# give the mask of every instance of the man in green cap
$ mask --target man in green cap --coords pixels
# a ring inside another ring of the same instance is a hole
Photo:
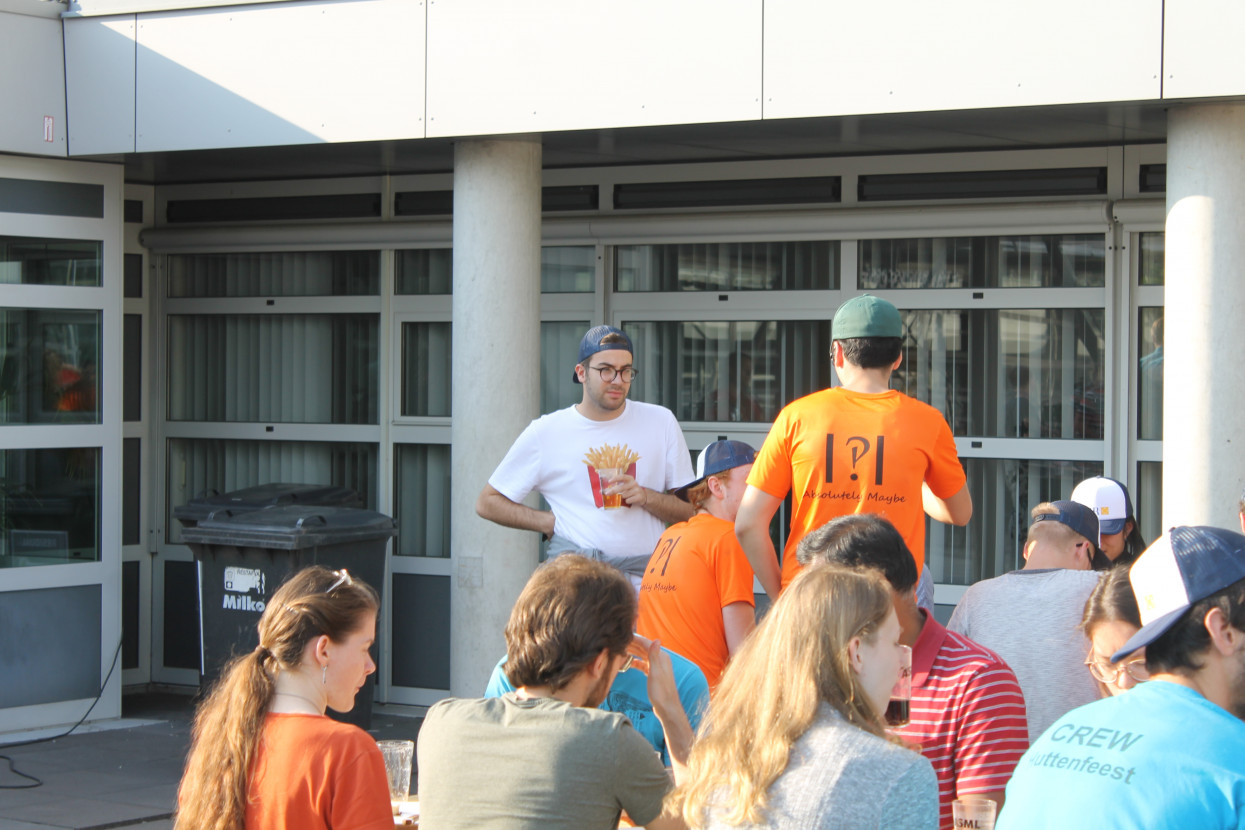
[[[903,322],[894,304],[866,294],[840,305],[832,321],[832,360],[841,385],[794,400],[779,413],[754,463],[736,521],[736,534],[762,586],[773,599],[800,571],[795,552],[802,537],[836,517],[856,513],[875,513],[885,517],[899,530],[922,572],[917,600],[932,608],[932,582],[924,567],[926,514],[946,523],[965,525],[972,515],[972,502],[950,428],[939,410],[889,388],[891,375],[902,361]],[[785,544],[781,572],[769,533],[771,519],[788,493],[792,493],[791,529]]]

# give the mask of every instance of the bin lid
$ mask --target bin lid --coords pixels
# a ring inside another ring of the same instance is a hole
[[[218,509],[196,526],[182,530],[183,541],[192,544],[224,545],[292,550],[328,545],[386,539],[397,534],[396,521],[391,517],[374,511],[345,507],[302,505],[287,505],[237,512],[229,508]]]
[[[325,505],[356,507],[362,505],[359,496],[353,489],[342,486],[315,484],[274,482],[220,494],[214,491],[202,493],[183,505],[175,507],[173,513],[176,519],[202,520],[207,518],[211,513],[224,507],[240,510],[257,510],[265,507],[298,504]]]

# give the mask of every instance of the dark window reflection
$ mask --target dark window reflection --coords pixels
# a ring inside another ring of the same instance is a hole
[[[48,449],[17,449],[0,451],[0,568],[59,564],[99,560],[99,471],[100,449],[96,447]]]
[[[96,311],[0,308],[0,424],[95,423],[100,422],[98,365],[101,313]]]

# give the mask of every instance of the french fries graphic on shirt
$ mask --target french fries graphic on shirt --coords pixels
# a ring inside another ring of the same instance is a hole
[[[602,493],[612,484],[614,479],[623,474],[636,477],[636,464],[641,456],[624,444],[617,445],[605,444],[596,448],[591,448],[585,453],[583,461],[587,467],[595,505],[599,508],[610,509],[625,507],[621,495]]]

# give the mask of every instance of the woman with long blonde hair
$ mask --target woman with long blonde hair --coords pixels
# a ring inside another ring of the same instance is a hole
[[[879,574],[820,565],[805,569],[787,588],[726,669],[689,759],[687,780],[667,797],[667,812],[680,814],[690,828],[762,827],[777,828],[936,828],[939,812],[936,778],[930,763],[917,752],[887,738],[882,718],[901,667],[900,629],[887,583]]]
[[[378,597],[373,589],[345,572],[314,566],[296,573],[273,594],[258,624],[259,644],[253,652],[233,659],[196,715],[191,749],[180,788],[175,830],[380,830],[393,825],[384,760],[374,740],[360,728],[325,717],[326,707],[343,713],[353,708],[355,696],[376,666],[368,652],[375,638]]]

